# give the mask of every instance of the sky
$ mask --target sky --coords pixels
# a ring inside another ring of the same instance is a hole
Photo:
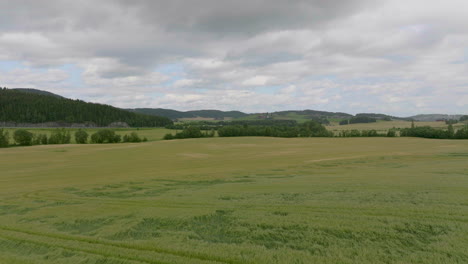
[[[184,0],[141,0],[137,1],[101,0],[0,0],[0,86],[11,88],[34,88],[53,92],[66,97],[107,104],[124,108],[169,108],[179,110],[214,109],[250,112],[266,112],[307,109],[353,113],[384,113],[399,116],[407,116],[424,113],[468,114],[468,1],[464,0],[305,0]]]

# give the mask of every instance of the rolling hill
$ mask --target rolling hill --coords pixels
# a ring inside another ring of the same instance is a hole
[[[42,90],[35,89],[31,88],[15,88],[11,90],[35,94],[42,95],[52,96],[58,98],[65,98],[61,96],[54,93]]]
[[[85,123],[89,126],[107,126],[117,123],[134,127],[149,127],[164,126],[172,123],[172,121],[166,117],[152,116],[131,112],[107,105],[92,103],[64,98],[53,94],[27,90],[0,89],[0,123],[3,122],[15,125],[16,123],[31,124],[54,122],[59,122],[61,127],[77,123],[81,124]]]
[[[219,119],[228,118],[238,118],[243,117],[249,115],[239,111],[230,111],[208,110],[181,111],[159,108],[138,108],[134,109],[126,109],[133,112],[151,115],[162,116],[172,119],[189,118],[198,118],[196,117],[209,118]]]
[[[458,120],[463,115],[456,115],[438,114],[419,114],[421,115],[417,115],[409,117],[407,118],[417,121],[431,121],[448,120],[453,119]]]
[[[315,120],[327,124],[331,122],[337,122],[355,117],[367,117],[379,120],[418,121],[431,121],[453,119],[458,119],[463,115],[429,114],[424,114],[407,117],[399,117],[376,113],[361,113],[354,115],[342,112],[334,112],[311,110],[293,110],[264,113],[246,113],[237,111],[204,110],[182,111],[160,108],[144,108],[122,109],[106,105],[90,103],[79,100],[72,100],[50,92],[31,88],[0,89],[0,122],[35,123],[51,122],[78,123],[90,123],[99,126],[106,126],[115,122],[124,122],[131,126],[162,126],[168,124],[173,120],[207,118],[218,120],[228,119],[233,120],[293,120],[300,123],[310,120]]]

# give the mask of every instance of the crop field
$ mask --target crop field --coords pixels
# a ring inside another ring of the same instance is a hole
[[[415,138],[245,138],[211,138],[148,142],[135,144],[46,145],[0,149],[0,263],[16,264],[31,263],[129,264],[146,263],[438,263],[468,263],[468,140],[434,140]]]
[[[340,125],[336,123],[330,126],[326,128],[332,131],[353,130],[353,129],[360,130],[369,130],[374,129],[381,132],[385,132],[393,128],[411,128],[411,121],[380,121],[372,123],[361,123],[345,125]],[[417,121],[413,123],[418,127],[429,126],[434,128],[447,129],[448,125],[444,122],[427,122]],[[463,123],[458,123],[453,125],[455,129],[464,127],[467,124]]]

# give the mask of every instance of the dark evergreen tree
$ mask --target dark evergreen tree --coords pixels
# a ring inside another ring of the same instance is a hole
[[[6,122],[29,123],[60,122],[65,125],[71,123],[90,123],[99,126],[107,126],[115,122],[124,122],[133,127],[153,127],[171,125],[172,121],[165,117],[151,116],[132,112],[106,105],[98,104],[52,96],[48,95],[31,93],[7,89],[0,89],[0,121]]]

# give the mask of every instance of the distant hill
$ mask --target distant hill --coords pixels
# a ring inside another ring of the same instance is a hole
[[[429,121],[448,120],[453,119],[460,120],[458,119],[464,115],[456,115],[438,114],[419,114],[421,115],[417,115],[413,116],[407,118],[410,119],[412,119],[416,121],[424,121],[431,122]]]
[[[28,88],[15,88],[11,90],[24,92],[36,94],[43,95],[52,96],[58,98],[65,98],[61,96],[50,92],[36,89]]]
[[[126,109],[130,111],[149,115],[162,116],[169,118],[173,120],[183,118],[195,118],[199,117],[220,119],[227,118],[237,118],[249,115],[239,111],[231,111],[209,110],[181,111],[159,108],[137,108],[135,109]]]
[[[290,110],[288,111],[282,111],[267,113],[257,113],[248,115],[244,117],[238,118],[241,120],[257,120],[261,119],[282,120],[294,120],[297,122],[304,122],[308,121],[313,120],[317,121],[323,124],[327,124],[331,121],[328,119],[335,119],[340,120],[349,118],[354,116],[349,114],[340,112],[332,112],[312,110]]]
[[[210,118],[220,120],[226,119],[239,120],[293,120],[297,122],[304,122],[310,120],[314,120],[324,124],[343,121],[355,117],[366,117],[378,120],[403,120],[430,121],[458,119],[463,115],[429,114],[424,114],[407,117],[399,117],[376,113],[361,113],[354,115],[342,112],[334,112],[311,110],[293,110],[264,113],[253,113],[249,114],[238,111],[205,110],[181,111],[159,108],[147,108],[121,109],[107,105],[89,103],[79,100],[72,100],[53,93],[41,90],[28,88],[0,89],[0,122],[33,123],[58,122],[67,123],[93,123],[98,126],[106,126],[115,122],[124,122],[131,126],[164,126],[173,122],[171,120],[190,118]]]
[[[165,117],[145,115],[131,112],[107,105],[92,103],[64,98],[57,95],[53,96],[46,92],[30,91],[11,89],[0,89],[0,122],[27,123],[34,124],[50,122],[57,122],[69,124],[76,123],[87,123],[96,126],[107,126],[119,122],[123,122],[133,127],[149,127],[164,126],[172,123],[171,120]]]
[[[412,119],[408,118],[405,118],[393,116],[388,115],[384,114],[372,113],[359,113],[355,115],[357,116],[355,117],[366,117],[373,118],[379,120],[400,120],[409,121]]]
[[[294,110],[284,111],[274,112],[271,114],[282,116],[286,116],[292,113],[294,114],[307,116],[312,117],[317,117],[338,118],[343,118],[352,117],[352,115],[350,114],[339,112],[332,112],[322,111],[312,110],[306,109],[308,110]]]

